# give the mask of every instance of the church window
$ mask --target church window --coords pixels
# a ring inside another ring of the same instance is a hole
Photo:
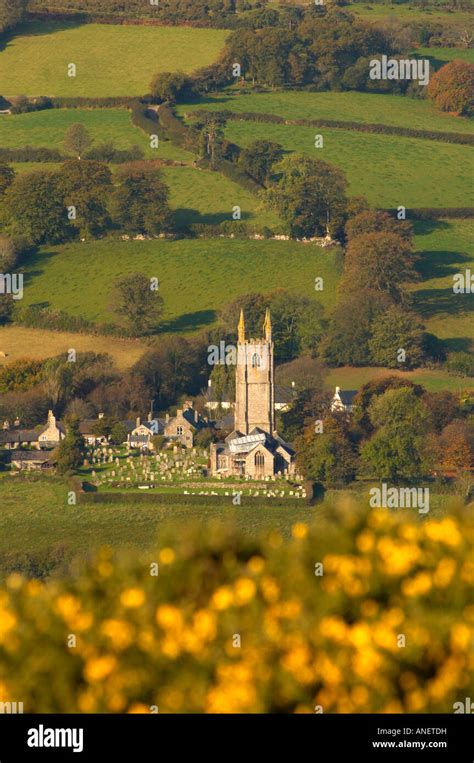
[[[254,353],[252,357],[252,368],[259,368],[260,366],[260,358],[258,354],[256,353]]]
[[[183,435],[183,427],[181,426],[177,426],[177,436],[179,436]]]
[[[263,468],[265,463],[264,454],[262,453],[257,453],[254,458],[254,462],[255,466],[259,468]]]

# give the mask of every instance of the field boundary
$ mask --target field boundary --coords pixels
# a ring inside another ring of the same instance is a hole
[[[362,132],[392,135],[466,145],[474,145],[474,135],[461,133],[423,130],[375,123],[367,123],[341,120],[319,119],[289,119],[272,114],[253,112],[236,112],[229,110],[213,110],[200,109],[185,113],[185,118],[189,119],[195,117],[218,116],[225,120],[238,121],[251,121],[276,124],[313,127],[321,127]]]

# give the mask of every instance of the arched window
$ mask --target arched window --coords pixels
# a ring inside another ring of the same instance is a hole
[[[265,463],[264,454],[259,452],[255,454],[254,461],[255,467],[259,468],[259,469],[263,468]]]
[[[177,436],[179,436],[183,435],[183,427],[181,426],[177,426]]]
[[[253,368],[259,368],[261,364],[261,360],[259,355],[256,353],[254,353],[252,357],[252,363],[251,361],[252,367]]]

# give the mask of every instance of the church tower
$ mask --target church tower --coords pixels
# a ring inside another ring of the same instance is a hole
[[[235,429],[247,436],[256,426],[272,435],[275,429],[274,396],[274,347],[272,339],[272,329],[270,312],[267,308],[263,328],[263,338],[246,340],[244,315],[241,311],[238,327],[236,382]]]

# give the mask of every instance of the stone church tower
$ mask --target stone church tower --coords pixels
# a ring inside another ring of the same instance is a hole
[[[236,370],[236,399],[234,428],[246,436],[256,427],[272,435],[275,429],[274,394],[274,346],[272,340],[272,330],[270,312],[267,308],[263,329],[264,337],[260,339],[245,339],[245,327],[243,311],[241,311],[238,327],[237,361]]]

